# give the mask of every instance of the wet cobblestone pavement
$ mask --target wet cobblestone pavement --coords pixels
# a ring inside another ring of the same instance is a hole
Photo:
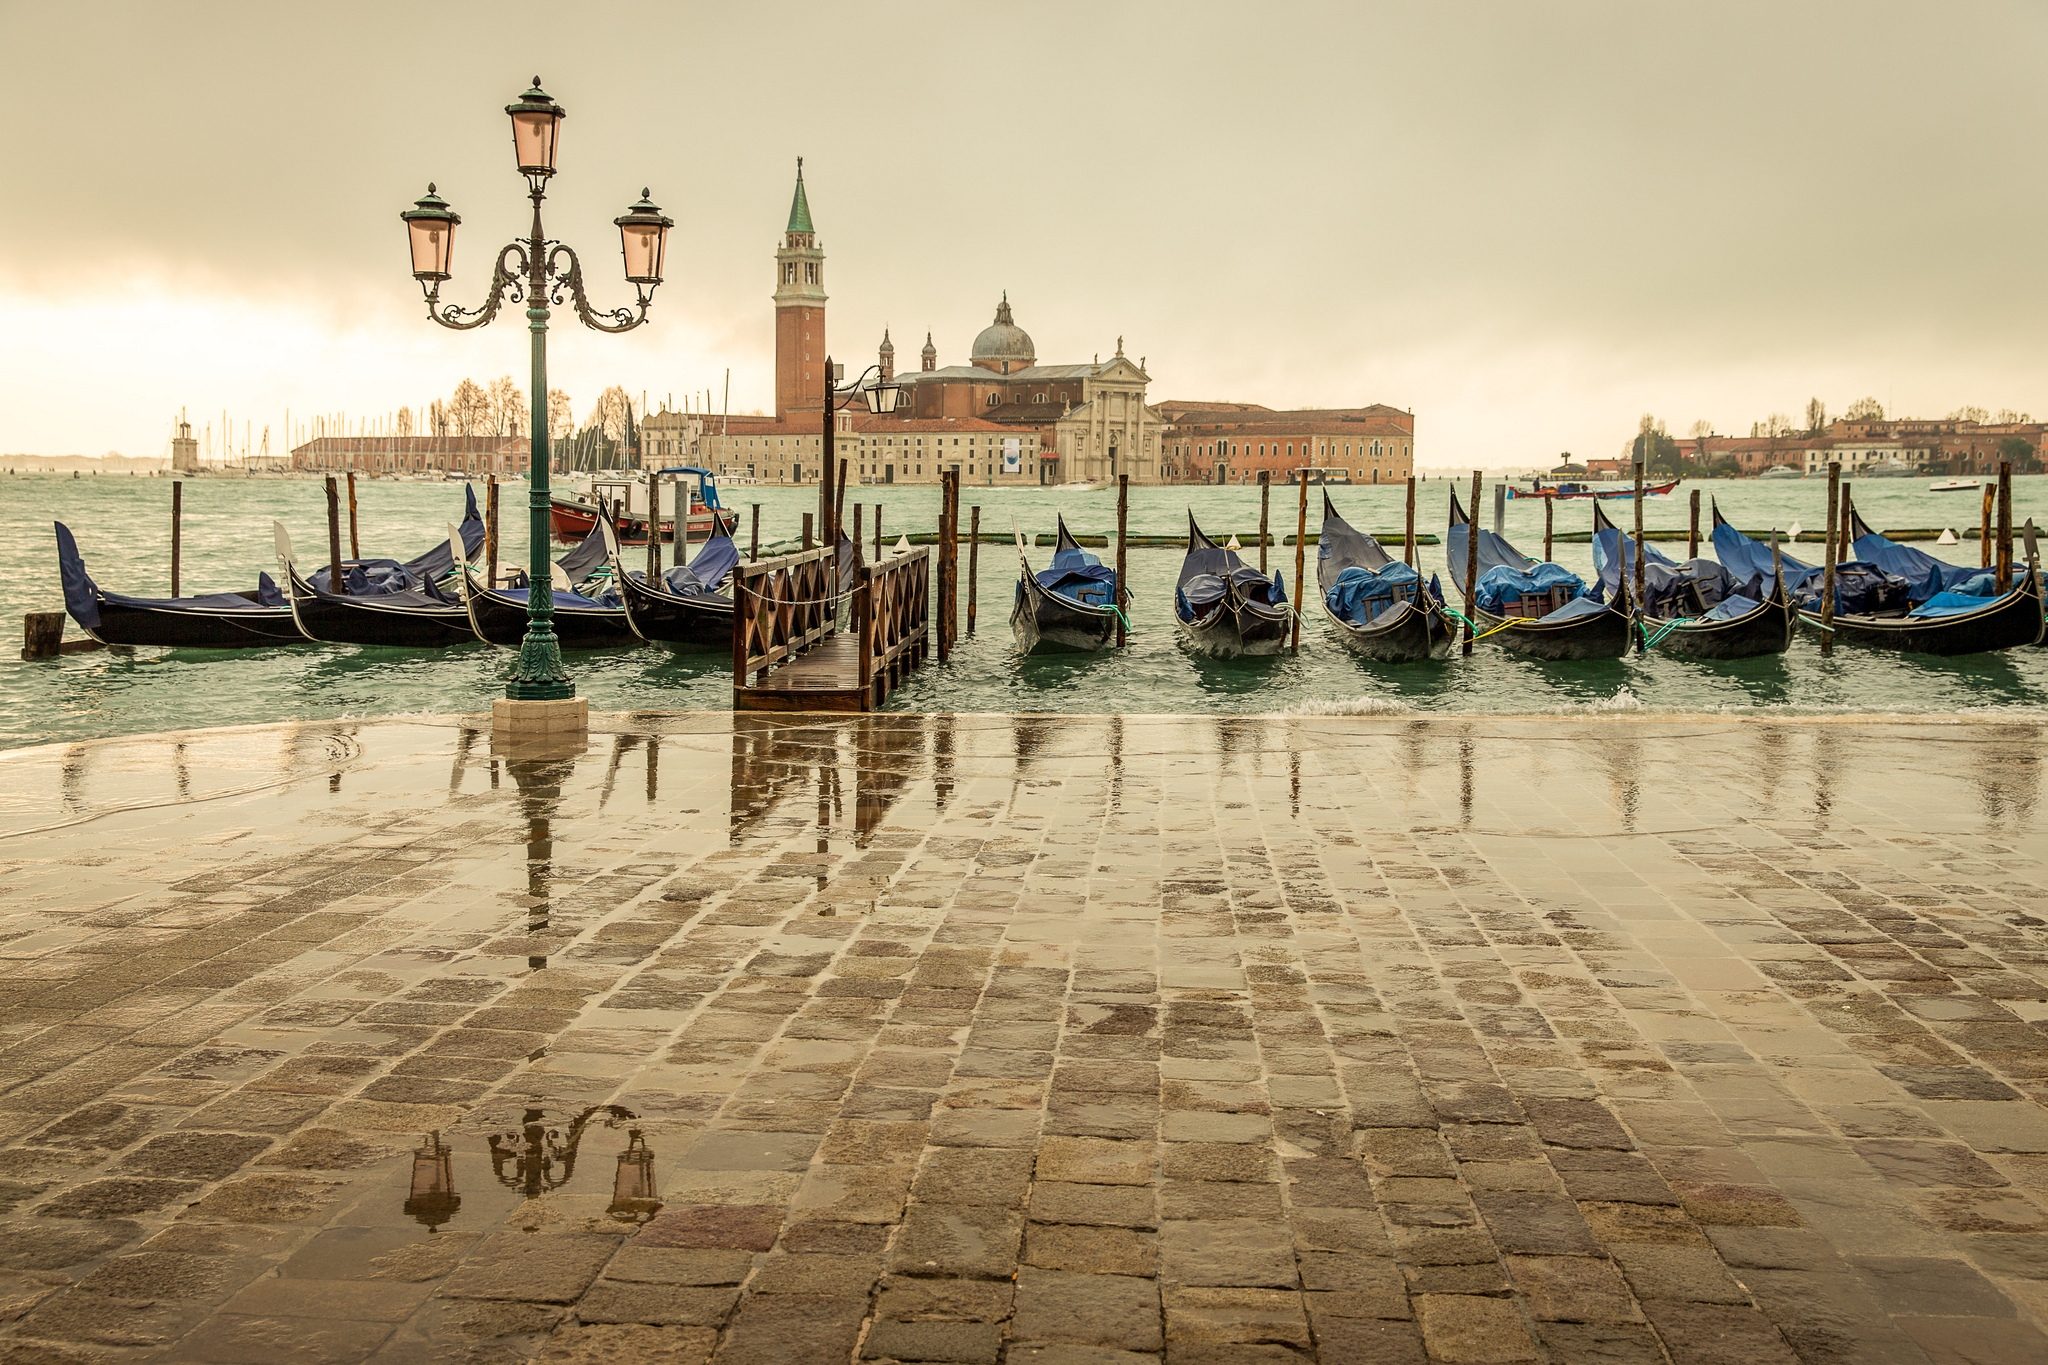
[[[15,752],[0,771],[0,1361],[1129,1362],[2034,1362],[2048,1360],[2048,933],[2037,726],[1784,722],[878,717],[822,722],[723,716],[623,717],[568,751],[504,753],[452,722],[268,727]]]

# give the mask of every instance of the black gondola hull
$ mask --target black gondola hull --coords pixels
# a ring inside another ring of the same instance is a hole
[[[1049,592],[1030,575],[1021,576],[1011,615],[1012,630],[1021,650],[1027,653],[1060,651],[1091,652],[1110,647],[1116,642],[1117,616],[1112,610],[1089,608]]]
[[[1195,652],[1214,658],[1276,655],[1284,651],[1288,641],[1291,613],[1285,608],[1266,608],[1254,603],[1237,599],[1233,596],[1216,605],[1208,614],[1191,620],[1176,618],[1187,644]]]
[[[1918,619],[1908,617],[1880,618],[1837,615],[1832,622],[1835,638],[1842,643],[1897,652],[1953,657],[2040,644],[2045,633],[2040,578],[2030,571],[2017,590],[1982,610],[1961,616]],[[1802,621],[1819,631],[1820,627],[1818,612],[1802,612]]]
[[[729,598],[682,597],[672,593],[650,591],[641,581],[623,577],[619,584],[630,629],[640,638],[651,642],[701,649],[732,649],[733,607]]]
[[[1744,616],[1724,621],[1699,621],[1675,626],[1660,638],[1655,648],[1681,657],[1705,660],[1737,660],[1786,653],[1796,633],[1798,610],[1784,597],[1775,596]],[[1662,624],[1652,618],[1648,623],[1653,637]]]
[[[309,642],[294,621],[290,607],[214,612],[137,608],[107,601],[103,596],[97,603],[98,626],[83,627],[91,637],[109,645],[209,649],[265,648]]]
[[[428,607],[379,601],[377,596],[350,597],[327,594],[312,587],[292,568],[287,567],[292,615],[305,637],[322,642],[374,647],[441,648],[477,641],[465,608],[458,602]]]
[[[1394,617],[1389,622],[1360,626],[1339,616],[1324,606],[1324,613],[1348,650],[1364,659],[1385,663],[1403,663],[1448,658],[1455,635],[1450,621],[1432,600],[1419,605],[1407,601],[1381,615]]]
[[[622,608],[608,610],[555,607],[551,623],[560,647],[570,649],[606,648],[639,643]],[[528,606],[471,583],[466,594],[469,625],[475,637],[495,646],[517,650],[524,638],[529,624]]]
[[[1532,620],[1520,620],[1503,630],[1507,618],[1496,617],[1475,608],[1474,616],[1482,632],[1493,632],[1487,638],[1512,652],[1547,661],[1618,659],[1627,653],[1633,641],[1630,616],[1611,607],[1599,613],[1548,625]]]

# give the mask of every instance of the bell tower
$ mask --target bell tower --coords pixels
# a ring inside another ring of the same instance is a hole
[[[774,295],[776,314],[776,413],[779,421],[792,411],[819,410],[823,405],[825,349],[825,305],[827,297],[823,287],[824,254],[818,244],[809,209],[799,157],[796,184],[784,240],[776,254],[777,284]]]

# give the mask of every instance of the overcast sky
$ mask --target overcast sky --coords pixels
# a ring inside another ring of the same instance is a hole
[[[551,373],[583,413],[610,382],[661,398],[730,383],[736,412],[771,404],[773,255],[801,154],[827,267],[830,348],[857,368],[889,327],[908,367],[930,328],[944,364],[960,361],[1005,288],[1045,362],[1080,361],[1124,343],[1154,376],[1150,395],[1319,407],[1381,402],[1414,409],[1421,464],[1500,467],[1615,452],[1647,411],[1681,432],[1703,417],[1727,433],[1820,395],[1834,411],[1871,394],[1896,415],[1940,415],[1964,403],[2048,413],[2043,269],[2048,7],[2038,3],[1360,4],[801,5],[28,4],[0,6],[13,126],[0,219],[0,452],[162,454],[178,408],[283,428],[284,412],[382,413],[526,367],[520,318],[458,335],[425,320],[397,216],[433,179],[462,215],[452,296],[473,303],[524,208],[502,107],[537,73],[568,110],[548,226],[580,250],[601,304],[626,300],[612,219],[646,186],[677,221],[652,326],[613,338],[556,318]]]

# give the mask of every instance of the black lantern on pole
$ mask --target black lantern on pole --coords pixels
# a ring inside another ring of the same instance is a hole
[[[450,279],[454,230],[461,220],[438,195],[434,184],[430,182],[426,195],[418,200],[414,208],[400,213],[408,229],[414,278],[426,285]]]
[[[626,280],[634,285],[652,287],[662,283],[667,232],[674,224],[649,197],[651,190],[644,188],[641,199],[613,222],[620,230]]]
[[[537,75],[531,87],[505,109],[512,120],[518,171],[537,183],[555,174],[560,125],[565,116],[565,109],[542,89]]]

